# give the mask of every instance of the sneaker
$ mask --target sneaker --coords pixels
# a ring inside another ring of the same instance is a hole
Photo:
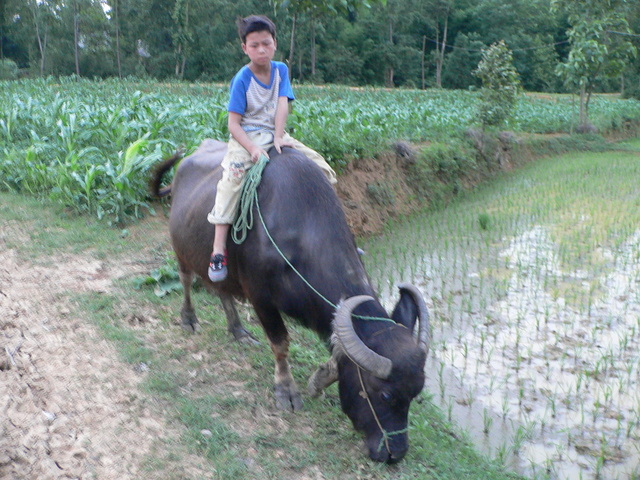
[[[226,265],[227,259],[225,255],[220,254],[216,254],[211,256],[210,264],[208,270],[208,275],[209,279],[213,282],[219,282],[224,280],[227,276],[227,269]]]

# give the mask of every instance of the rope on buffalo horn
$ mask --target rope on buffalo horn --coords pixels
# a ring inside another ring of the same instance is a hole
[[[400,283],[397,287],[401,290],[406,290],[412,297],[418,308],[418,318],[419,322],[418,339],[418,346],[427,354],[428,354],[430,342],[430,325],[428,309],[420,291],[413,284],[407,283]]]
[[[334,331],[345,353],[354,363],[372,374],[376,377],[382,379],[387,379],[391,373],[392,363],[390,359],[378,354],[365,345],[355,331],[353,325],[351,317],[353,310],[359,305],[367,301],[374,301],[373,297],[366,295],[359,295],[344,300],[338,307],[333,321]]]

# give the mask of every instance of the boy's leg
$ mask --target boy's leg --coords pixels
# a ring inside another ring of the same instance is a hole
[[[225,254],[226,248],[226,241],[230,227],[230,224],[215,224],[215,231],[212,254]]]
[[[284,140],[291,143],[297,151],[298,150],[320,167],[325,174],[332,185],[336,184],[337,182],[335,171],[332,168],[320,154],[289,135],[285,133]]]
[[[220,181],[218,182],[215,203],[207,218],[208,222],[216,225],[221,224],[232,224],[235,218],[240,199],[242,188],[247,170],[253,166],[250,155],[236,140],[230,139],[228,146],[228,150],[222,162],[223,173]]]
[[[223,175],[217,186],[216,197],[214,206],[206,219],[216,227],[213,241],[211,259],[208,272],[210,280],[216,282],[224,280],[227,274],[226,259],[226,243],[230,226],[234,221],[240,199],[242,187],[247,169],[253,165],[249,154],[237,141],[230,139],[227,153],[222,161]]]

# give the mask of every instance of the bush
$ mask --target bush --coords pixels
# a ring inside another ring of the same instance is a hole
[[[474,181],[478,174],[478,167],[474,157],[474,153],[470,145],[463,141],[455,141],[451,143],[435,143],[422,150],[414,163],[410,165],[409,169],[412,186],[420,197],[426,198],[434,205],[438,205],[464,190],[464,181],[470,179]]]
[[[395,203],[395,195],[392,189],[387,185],[383,182],[376,182],[367,185],[367,192],[373,201],[380,206],[393,206]]]
[[[518,75],[513,65],[512,53],[507,47],[503,40],[492,45],[482,53],[482,59],[474,73],[482,82],[483,87],[481,91],[482,99],[479,112],[480,121],[483,127],[490,126],[497,127],[505,123],[507,119],[511,116],[515,106],[520,87]]]
[[[9,59],[2,59],[0,62],[0,80],[13,80],[17,79],[18,75],[18,68],[17,64],[13,61]]]
[[[640,65],[638,65],[635,72],[631,73],[625,77],[625,83],[624,98],[634,98],[640,100]]]

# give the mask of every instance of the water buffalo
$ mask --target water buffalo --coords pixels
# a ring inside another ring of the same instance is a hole
[[[303,401],[288,366],[289,336],[281,314],[286,314],[330,341],[331,358],[310,377],[308,391],[313,397],[333,382],[338,381],[341,407],[358,431],[363,431],[370,458],[383,462],[395,462],[403,458],[408,448],[407,424],[410,404],[423,388],[425,359],[428,351],[429,325],[427,309],[419,291],[411,285],[401,284],[399,300],[390,317],[380,304],[370,283],[335,191],[318,167],[297,151],[287,148],[279,155],[273,149],[258,189],[258,203],[253,210],[255,224],[242,244],[228,243],[228,278],[215,285],[208,280],[207,271],[214,229],[205,219],[215,200],[215,188],[221,175],[220,163],[227,147],[224,143],[206,139],[197,150],[180,163],[171,186],[170,236],[178,260],[180,277],[184,288],[184,301],[181,313],[183,327],[195,330],[198,321],[189,296],[193,275],[200,276],[209,290],[219,295],[227,318],[229,331],[240,341],[250,336],[239,321],[233,297],[249,299],[270,343],[275,359],[275,398],[278,409],[298,410]],[[155,194],[168,193],[159,188],[162,177],[180,158],[175,156],[159,165],[152,181]],[[417,322],[418,335],[413,334]]]

